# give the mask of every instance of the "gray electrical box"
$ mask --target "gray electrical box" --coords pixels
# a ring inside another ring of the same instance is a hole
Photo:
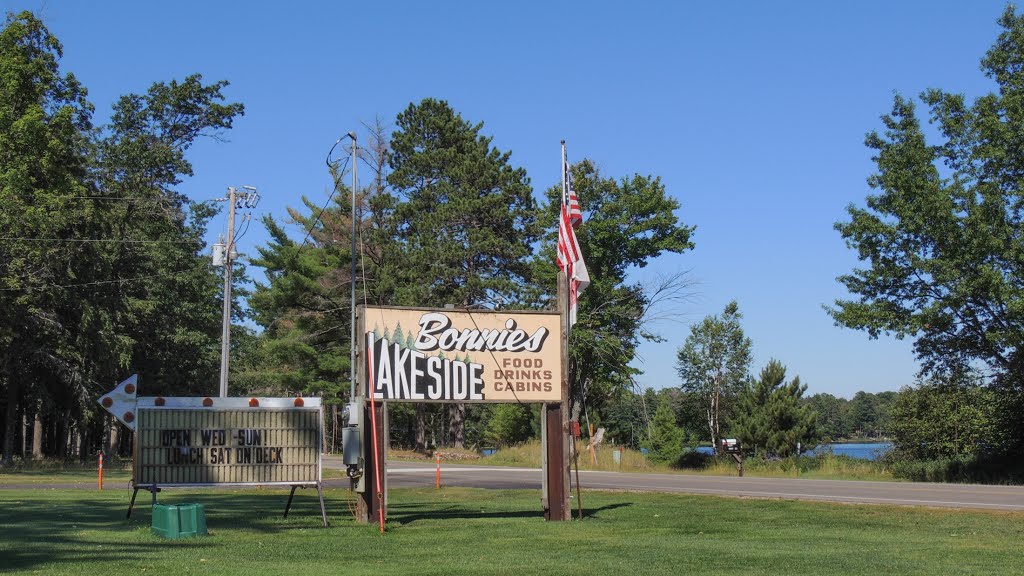
[[[355,427],[344,427],[342,431],[343,464],[347,465],[359,465],[361,456],[360,433],[359,428]]]

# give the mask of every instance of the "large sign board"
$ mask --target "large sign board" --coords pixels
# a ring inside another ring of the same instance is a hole
[[[220,406],[203,407],[200,399],[181,398],[167,399],[163,406],[156,406],[153,398],[141,398],[138,405],[136,483],[142,485],[265,484],[315,484],[320,482],[321,426],[322,419],[319,407],[296,406],[264,407],[272,400],[284,400],[291,404],[292,399],[263,399],[260,407],[248,407],[245,399],[218,399]],[[241,401],[242,406],[229,406],[227,400]]]
[[[559,314],[544,312],[509,312],[369,307],[362,307],[359,314],[365,389],[377,400],[420,402],[560,402],[562,397],[561,323]]]
[[[136,433],[133,480],[136,487],[232,484],[252,484],[321,485],[322,415],[320,398],[291,398],[137,397],[137,376],[131,376],[97,401],[101,405]]]

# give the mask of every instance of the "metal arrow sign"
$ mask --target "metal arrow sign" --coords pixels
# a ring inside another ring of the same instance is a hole
[[[137,389],[138,374],[134,374],[119,384],[115,389],[98,399],[98,403],[118,420],[134,431],[136,427]]]

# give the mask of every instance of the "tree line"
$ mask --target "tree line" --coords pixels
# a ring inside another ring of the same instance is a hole
[[[205,226],[216,211],[211,205],[193,201],[176,191],[176,186],[193,171],[186,152],[198,139],[222,134],[244,110],[241,104],[223,102],[224,82],[206,83],[199,75],[153,84],[146,93],[123,95],[113,106],[108,124],[96,127],[86,89],[72,74],[59,71],[62,45],[33,14],[24,12],[8,16],[0,35],[0,299],[0,389],[3,393],[3,462],[10,464],[14,454],[82,455],[94,449],[109,428],[95,409],[95,399],[132,371],[142,373],[148,389],[158,393],[197,394],[216,369],[218,321],[211,311],[220,294],[218,277],[203,253]]]
[[[920,94],[937,136],[925,136],[913,99],[897,95],[880,131],[866,137],[876,165],[864,207],[852,205],[836,228],[863,265],[838,279],[851,296],[825,308],[839,326],[911,339],[923,369],[919,381],[897,393],[859,394],[847,401],[822,394],[805,397],[806,385],[774,359],[752,374],[750,342],[743,334],[737,302],[695,324],[676,354],[679,386],[656,392],[637,390],[631,361],[641,340],[662,338],[650,326],[689,297],[689,285],[681,271],[641,284],[634,275],[664,253],[693,250],[694,227],[679,220],[679,203],[656,175],[608,176],[586,157],[570,167],[585,219],[577,234],[593,281],[582,296],[570,347],[573,416],[602,424],[618,442],[655,449],[738,436],[756,453],[784,456],[820,438],[893,436],[898,453],[909,459],[1010,459],[1024,452],[1024,353],[1024,247],[1021,175],[1024,165],[1024,20],[1010,7],[999,20],[1003,30],[981,65],[998,90],[973,100],[933,88]],[[0,35],[0,388],[4,463],[22,454],[65,456],[127,447],[93,400],[127,374],[139,372],[145,395],[197,395],[215,389],[219,335],[220,271],[211,265],[203,238],[219,206],[187,198],[176,189],[192,172],[187,152],[199,138],[221,138],[245,108],[224,98],[225,81],[205,82],[199,75],[154,83],[146,93],[121,96],[104,125],[93,125],[94,110],[84,85],[58,67],[63,48],[35,15],[9,14]],[[243,269],[236,274],[230,394],[320,394],[329,408],[331,430],[348,395],[350,290],[355,283],[358,301],[381,305],[454,306],[507,310],[553,308],[559,183],[536,195],[526,172],[483,131],[483,123],[466,120],[444,100],[429,98],[411,104],[390,122],[370,123],[359,161],[370,167],[370,178],[351,191],[343,162],[329,165],[334,187],[327,205],[304,196],[285,218],[263,217],[270,238],[249,264],[263,270],[266,279],[248,285]],[[393,410],[393,438],[415,449],[507,443],[536,434],[532,406],[408,405]],[[354,192],[357,207],[354,223],[347,202]],[[239,323],[248,317],[260,329],[248,330]],[[353,223],[359,241],[351,250]]]
[[[175,189],[192,171],[186,152],[199,137],[221,138],[244,109],[240,103],[224,103],[224,81],[206,83],[199,75],[154,84],[146,94],[129,94],[117,100],[107,125],[95,126],[86,88],[58,67],[63,47],[34,14],[8,14],[0,38],[3,101],[0,105],[0,230],[0,306],[5,316],[0,335],[4,463],[22,454],[84,457],[95,450],[124,451],[128,443],[95,404],[95,399],[129,373],[140,373],[140,388],[145,395],[205,395],[216,380],[219,332],[220,275],[208,257],[202,237],[218,206],[189,199]],[[560,185],[551,185],[538,203],[526,171],[511,162],[511,152],[496,149],[480,123],[466,120],[445,101],[427,98],[398,114],[392,127],[381,122],[368,126],[369,144],[360,147],[360,162],[370,166],[371,177],[356,190],[358,250],[352,253],[345,165],[330,165],[335,190],[326,206],[305,197],[281,222],[271,214],[262,219],[271,239],[249,263],[264,270],[266,280],[247,286],[244,273],[236,275],[230,394],[320,394],[330,410],[333,441],[339,405],[348,399],[350,288],[355,282],[358,302],[383,305],[454,306],[510,310],[554,308],[556,225]],[[648,287],[627,278],[628,270],[644,267],[661,253],[691,250],[691,229],[674,215],[679,205],[656,176],[608,177],[586,158],[571,166],[575,186],[591,222],[578,235],[597,279],[583,295],[581,305],[591,311],[575,325],[570,362],[589,368],[574,371],[573,398],[599,411],[613,392],[631,386],[634,372],[628,365],[640,340],[658,337],[642,329],[663,304],[678,300],[686,282],[681,274],[669,275]],[[394,421],[398,439],[407,430],[410,445],[425,450],[428,443],[461,446],[482,441],[481,420],[512,431],[529,408],[452,405],[396,409]],[[493,442],[504,442],[508,432],[489,432]],[[254,331],[238,325],[246,317],[260,327]],[[288,228],[298,228],[304,239],[293,239]],[[349,271],[353,259],[359,268],[355,278]]]
[[[863,206],[848,206],[848,220],[836,223],[836,229],[861,260],[861,266],[838,279],[852,296],[826,308],[838,325],[864,331],[871,337],[888,334],[913,340],[914,350],[922,366],[921,381],[903,393],[894,410],[894,432],[904,439],[896,448],[911,457],[947,458],[970,467],[971,461],[997,463],[1019,480],[1024,479],[1019,457],[1024,453],[1024,278],[1024,179],[1024,148],[1020,144],[1024,128],[1024,18],[1008,5],[998,22],[1002,30],[981,61],[981,70],[995,89],[970,101],[965,95],[934,88],[923,91],[917,99],[926,107],[930,130],[923,129],[915,99],[896,94],[890,112],[881,117],[885,130],[868,132],[865,143],[873,153],[876,170],[867,180],[872,192]]]

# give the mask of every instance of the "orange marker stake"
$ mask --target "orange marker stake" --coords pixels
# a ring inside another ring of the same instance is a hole
[[[103,489],[103,454],[101,451],[98,456],[98,488],[101,492]]]
[[[440,452],[436,452],[436,464],[437,462],[436,471],[436,489],[440,489],[441,485],[441,470],[440,465],[441,461],[440,456]]]

